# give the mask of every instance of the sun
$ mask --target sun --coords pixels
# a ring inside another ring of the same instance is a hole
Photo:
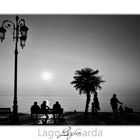
[[[51,72],[45,71],[46,72],[42,72],[41,77],[43,80],[49,81],[53,78],[53,74]]]

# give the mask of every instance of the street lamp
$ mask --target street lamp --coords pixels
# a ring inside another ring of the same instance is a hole
[[[20,19],[20,21],[18,16],[16,16],[16,23],[13,23],[13,22],[9,20],[5,20],[2,22],[2,26],[0,28],[0,37],[1,43],[5,38],[5,34],[7,30],[6,29],[10,28],[12,25],[13,33],[13,39],[15,42],[15,52],[14,50],[15,58],[15,62],[14,77],[14,94],[13,109],[13,120],[14,122],[18,121],[18,107],[17,103],[18,105],[17,96],[17,68],[18,52],[18,42],[20,39],[20,45],[22,48],[22,50],[25,46],[26,41],[27,37],[27,34],[28,28],[25,24],[25,20],[24,19]]]

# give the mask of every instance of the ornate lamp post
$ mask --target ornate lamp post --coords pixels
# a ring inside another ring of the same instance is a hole
[[[14,122],[18,121],[18,108],[17,93],[17,69],[18,53],[18,42],[20,39],[20,45],[22,48],[22,50],[25,46],[26,41],[27,37],[27,34],[28,28],[29,27],[25,26],[25,21],[24,19],[20,19],[20,21],[18,16],[16,16],[16,23],[13,23],[13,22],[9,20],[5,20],[2,22],[2,26],[0,28],[0,37],[1,43],[5,38],[5,34],[8,28],[12,27],[13,31],[13,41],[15,41],[15,52],[14,50],[15,58],[15,62],[14,77],[14,94],[13,109],[13,120]]]

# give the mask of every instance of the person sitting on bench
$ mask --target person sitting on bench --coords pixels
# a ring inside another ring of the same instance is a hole
[[[53,113],[55,114],[59,114],[58,116],[59,120],[61,115],[63,118],[63,108],[61,108],[61,106],[57,100],[56,102],[53,106]]]
[[[46,117],[45,121],[47,121],[48,117],[48,112],[49,108],[46,104],[46,101],[42,101],[44,102],[41,104],[41,112],[43,115],[44,113]]]
[[[31,118],[33,118],[33,114],[36,114],[36,120],[37,118],[37,114],[40,113],[40,108],[36,101],[35,101],[33,105],[31,107]]]

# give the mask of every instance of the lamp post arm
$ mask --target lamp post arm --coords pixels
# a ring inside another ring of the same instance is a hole
[[[6,20],[2,22],[2,26],[6,27],[6,28],[9,28],[11,23],[13,25],[13,28],[15,30],[15,24],[11,21],[10,20]],[[7,26],[5,25],[8,24]],[[10,24],[7,23],[10,23]],[[7,26],[8,26],[8,27]]]
[[[9,20],[6,20],[2,22],[2,27],[6,27],[7,28],[11,27],[12,24],[13,27],[13,41],[15,37],[15,32],[16,28],[14,23],[13,22]]]

